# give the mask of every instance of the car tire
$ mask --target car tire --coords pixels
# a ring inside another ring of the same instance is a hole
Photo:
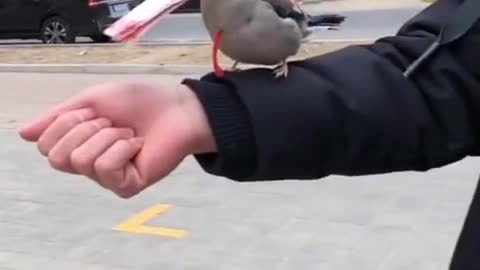
[[[75,34],[72,27],[68,22],[63,19],[59,17],[51,17],[46,19],[42,25],[40,35],[43,43],[48,44],[63,44],[74,43],[76,38]]]
[[[94,42],[101,43],[108,43],[112,41],[112,39],[108,36],[99,34],[99,35],[90,36],[90,37]]]

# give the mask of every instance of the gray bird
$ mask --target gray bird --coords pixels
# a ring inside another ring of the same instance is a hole
[[[239,63],[266,65],[278,65],[274,70],[274,77],[287,76],[288,72],[287,58],[297,54],[304,39],[312,33],[308,28],[308,19],[303,11],[295,9],[296,0],[201,0],[201,10],[203,21],[213,41],[213,62],[216,76],[222,76],[223,72],[219,66],[217,56],[218,50],[235,61],[233,71]]]

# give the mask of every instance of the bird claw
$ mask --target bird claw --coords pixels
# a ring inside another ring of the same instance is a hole
[[[277,79],[283,76],[284,77],[286,78],[288,75],[288,64],[285,62],[275,68],[273,72],[275,76]]]
[[[235,62],[228,70],[230,72],[235,72],[242,71],[240,70],[242,69],[238,68],[239,62]]]
[[[227,70],[230,72],[237,72],[241,71],[241,69],[236,67],[234,67],[236,68],[232,67]]]

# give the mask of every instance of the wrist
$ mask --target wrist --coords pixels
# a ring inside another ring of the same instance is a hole
[[[200,154],[217,152],[217,146],[205,111],[201,103],[196,95],[188,86],[182,84],[177,87],[179,87],[181,107],[186,119],[187,125],[189,131],[188,142],[190,150],[190,154]]]
[[[243,179],[253,174],[256,167],[257,151],[254,135],[254,131],[248,110],[243,101],[240,95],[241,90],[224,80],[219,80],[212,74],[208,74],[199,80],[191,79],[183,79],[182,84],[188,86],[201,104],[209,123],[215,143],[216,149],[215,153],[201,153],[194,156],[199,163],[207,172],[233,179]]]

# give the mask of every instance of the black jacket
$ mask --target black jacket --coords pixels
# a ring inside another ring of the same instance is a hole
[[[210,74],[199,80],[184,80],[185,84],[190,86],[197,94],[206,111],[219,149],[219,153],[196,155],[197,160],[207,172],[239,181],[295,179],[318,179],[332,174],[349,175],[375,174],[406,170],[424,171],[457,161],[465,157],[479,155],[480,148],[480,22],[465,36],[456,42],[441,49],[409,79],[402,75],[406,68],[428,48],[455,9],[465,1],[457,0],[439,0],[405,24],[395,36],[383,38],[367,46],[352,46],[329,54],[291,63],[288,80],[274,80],[270,69],[258,69],[232,73],[221,79]],[[480,180],[455,248],[449,270],[480,270]]]
[[[221,79],[209,74],[199,80],[188,79],[183,82],[196,92],[207,113],[219,149],[218,153],[195,156],[202,167],[209,173],[240,181],[278,180],[285,179],[318,179],[332,174],[347,175],[375,174],[407,170],[423,171],[448,164],[479,153],[480,123],[480,74],[473,73],[480,70],[480,40],[480,30],[474,31],[451,46],[443,48],[410,79],[406,79],[402,74],[410,63],[420,56],[433,41],[438,34],[442,25],[448,21],[453,9],[464,1],[458,0],[439,0],[406,23],[395,36],[382,38],[369,45],[352,46],[328,54],[290,63],[288,79],[275,79],[270,69],[257,69],[228,73]]]

